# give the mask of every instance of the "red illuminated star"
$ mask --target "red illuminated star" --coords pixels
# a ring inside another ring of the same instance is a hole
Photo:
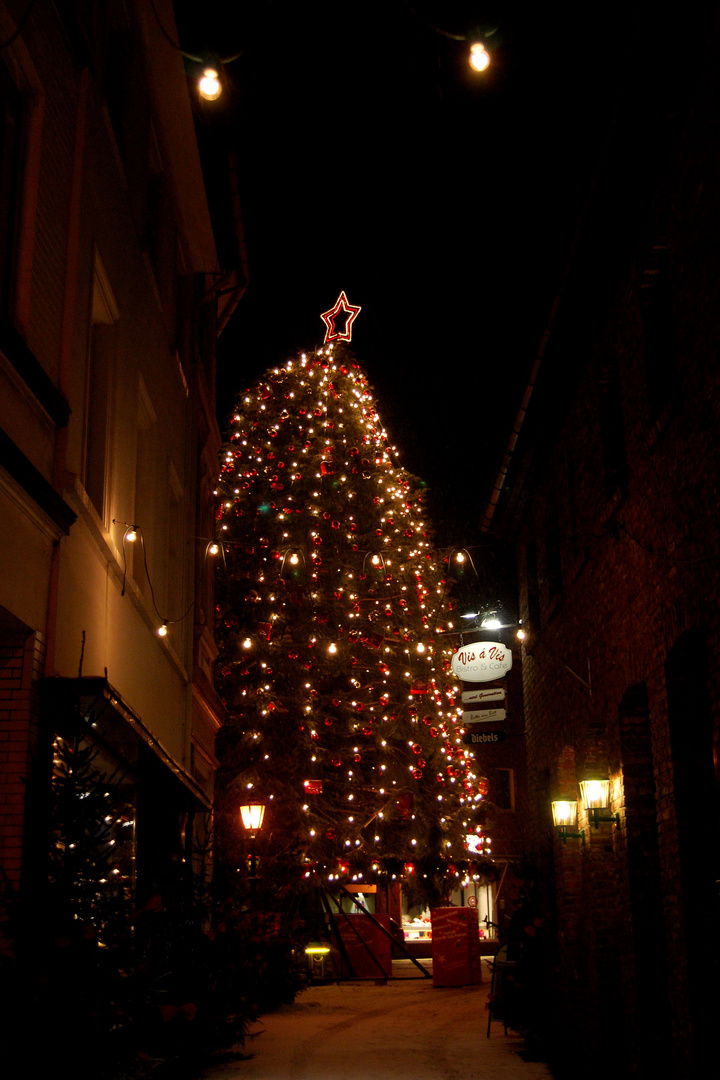
[[[361,306],[354,306],[349,304],[345,293],[342,290],[333,308],[320,315],[326,326],[325,343],[332,341],[351,341],[352,331],[352,323],[361,310]],[[346,316],[343,329],[336,329],[335,323],[340,315]]]

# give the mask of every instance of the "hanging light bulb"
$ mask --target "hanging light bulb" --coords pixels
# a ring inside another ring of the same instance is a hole
[[[472,68],[479,72],[486,70],[490,64],[490,57],[483,43],[476,42],[471,45],[469,61]]]
[[[222,89],[217,70],[211,67],[204,68],[203,74],[198,83],[198,90],[202,98],[209,101],[214,101],[221,95]]]
[[[157,633],[159,637],[164,637],[168,634],[168,629],[167,622],[163,622],[161,626],[158,628]]]

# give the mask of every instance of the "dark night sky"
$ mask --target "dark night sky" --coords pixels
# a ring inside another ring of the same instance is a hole
[[[618,78],[625,35],[599,36],[599,25],[609,26],[607,5],[600,25],[590,10],[550,4],[533,14],[507,2],[494,19],[487,4],[368,0],[327,5],[281,2],[240,5],[241,13],[201,19],[194,3],[190,19],[179,18],[183,47],[199,51],[202,37],[222,55],[244,46],[243,56],[226,68],[230,86],[205,126],[217,137],[223,128],[237,147],[251,284],[220,343],[218,371],[221,426],[234,397],[269,366],[322,341],[320,312],[331,307],[342,288],[363,309],[353,328],[353,346],[376,391],[380,415],[406,466],[427,481],[444,543],[471,543],[557,287],[577,216],[586,197],[609,118],[613,79]],[[496,48],[492,70],[476,76],[466,64],[467,45],[435,32],[432,23],[457,33],[480,19],[483,14]]]

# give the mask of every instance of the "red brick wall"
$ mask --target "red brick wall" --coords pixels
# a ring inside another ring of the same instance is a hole
[[[579,286],[566,304],[587,303],[583,318],[563,308],[547,348],[532,405],[534,416],[520,441],[508,487],[516,486],[501,525],[517,543],[521,614],[529,629],[523,659],[528,780],[534,852],[542,877],[543,900],[553,928],[547,959],[557,1032],[617,1075],[692,1078],[711,1051],[712,1018],[720,1008],[720,933],[715,882],[720,878],[720,709],[720,313],[720,256],[708,239],[720,229],[720,92],[715,74],[700,78],[699,95],[647,200],[622,251],[606,254],[606,276]],[[612,806],[620,820],[593,828],[580,816],[585,838],[561,844],[551,828],[549,803],[560,787],[577,798],[577,781],[595,772],[611,778]],[[677,347],[665,403],[659,411],[648,366],[647,291],[656,279],[659,249],[669,275],[662,320]],[[617,492],[608,491],[602,404],[610,368],[618,375],[628,473]],[[548,507],[557,508],[557,530],[548,535]],[[561,585],[557,587],[558,545]]]

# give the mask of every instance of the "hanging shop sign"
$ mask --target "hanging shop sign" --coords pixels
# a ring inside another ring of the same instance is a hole
[[[464,735],[462,740],[463,744],[468,746],[479,745],[491,745],[504,742],[508,736],[507,732],[503,730],[495,730],[493,731],[476,731],[468,732]]]
[[[480,703],[490,701],[495,701],[504,700],[506,692],[504,687],[494,687],[492,688],[480,689],[472,691],[462,692],[462,704]]]
[[[474,710],[463,712],[461,720],[462,724],[471,724],[502,721],[506,719],[506,710],[501,708],[490,708],[492,709]]]
[[[481,641],[460,648],[452,657],[451,663],[453,674],[465,682],[488,682],[502,677],[512,668],[512,655],[510,651],[504,644],[490,641]]]

